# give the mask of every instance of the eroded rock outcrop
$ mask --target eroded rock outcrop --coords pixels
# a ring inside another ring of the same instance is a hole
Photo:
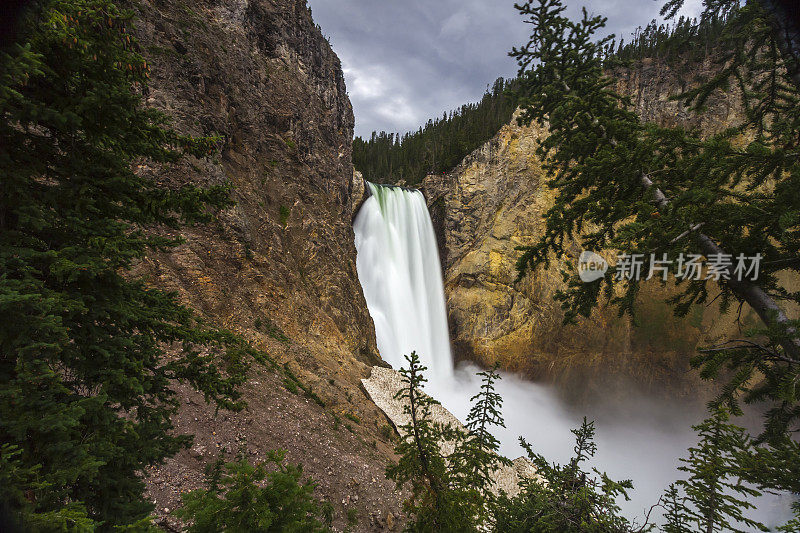
[[[178,430],[197,435],[194,455],[183,452],[153,473],[149,485],[160,514],[179,505],[180,493],[201,483],[204,463],[214,460],[220,449],[232,455],[244,442],[254,458],[262,458],[266,448],[286,448],[288,461],[304,463],[306,473],[320,481],[320,496],[336,504],[336,523],[344,528],[346,511],[356,507],[361,517],[357,530],[374,530],[368,516],[392,514],[401,525],[400,498],[382,474],[392,448],[378,433],[384,415],[360,392],[359,381],[378,360],[373,327],[356,274],[352,214],[364,191],[354,191],[351,146],[354,120],[339,60],[312,19],[306,0],[145,0],[135,4],[138,42],[153,72],[145,101],[170,115],[179,131],[195,135],[220,135],[223,139],[221,153],[209,160],[188,159],[170,167],[139,166],[137,172],[153,174],[167,187],[229,183],[235,206],[219,214],[219,223],[181,229],[187,243],[168,253],[153,252],[136,270],[151,284],[174,291],[211,323],[239,332],[280,363],[284,363],[325,402],[325,407],[285,389],[282,377],[256,368],[244,395],[250,406],[244,414],[216,413],[184,387],[178,388],[185,405],[174,421]],[[336,419],[346,412],[359,421],[348,432]]]
[[[560,272],[566,265],[558,262],[516,281],[517,246],[534,244],[543,235],[545,222],[541,217],[553,203],[554,193],[545,183],[546,177],[536,153],[537,141],[547,133],[539,126],[521,127],[513,120],[490,141],[467,157],[456,169],[445,175],[429,175],[422,184],[439,236],[451,333],[457,358],[473,360],[488,366],[499,361],[503,367],[532,377],[561,384],[560,389],[578,400],[627,394],[631,389],[675,395],[703,396],[712,390],[689,370],[689,360],[698,345],[713,342],[724,334],[739,332],[735,316],[720,317],[715,308],[695,307],[687,319],[676,319],[664,302],[669,290],[654,284],[643,287],[637,322],[618,317],[616,311],[603,304],[577,326],[562,326],[563,313],[553,294],[565,286]],[[637,70],[616,72],[618,90],[631,95],[633,104],[643,117],[666,124],[688,124],[709,132],[726,127],[740,115],[732,96],[712,100],[709,112],[700,119],[692,118],[681,103],[667,99],[681,88],[675,71],[658,62],[644,61]],[[741,317],[742,324],[754,323],[756,319],[746,307]],[[571,251],[573,265],[581,251],[576,244]]]

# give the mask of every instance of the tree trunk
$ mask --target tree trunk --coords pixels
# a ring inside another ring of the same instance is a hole
[[[757,285],[748,280],[737,280],[733,278],[730,265],[728,271],[729,279],[725,282],[738,298],[748,303],[766,325],[786,325],[789,321],[788,317],[772,298]],[[794,328],[788,327],[787,332],[791,337],[780,343],[789,357],[800,362],[800,338]],[[700,250],[706,257],[713,254],[725,254],[726,252],[708,236],[702,233],[698,233],[698,239]],[[664,210],[670,203],[661,190],[654,186],[653,182],[646,174],[642,174],[641,179],[643,187],[647,190],[653,189],[654,198],[657,206]]]

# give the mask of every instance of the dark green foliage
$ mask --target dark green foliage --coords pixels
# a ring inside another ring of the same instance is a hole
[[[743,498],[758,496],[760,492],[740,482],[737,456],[750,448],[750,440],[742,428],[728,423],[728,414],[722,410],[715,410],[711,417],[694,427],[700,438],[696,447],[690,447],[688,459],[680,459],[685,464],[678,469],[689,474],[688,479],[677,481],[676,486],[682,490],[691,505],[677,506],[669,515],[673,529],[666,531],[684,531],[676,527],[680,523],[691,525],[687,531],[701,531],[707,533],[722,531],[740,532],[742,527],[767,531],[766,526],[744,516],[744,512],[755,507]],[[677,497],[674,485],[667,494],[667,501]]]
[[[221,459],[210,465],[207,471],[207,488],[193,491],[183,496],[184,506],[174,514],[193,524],[185,530],[191,533],[217,533],[223,531],[233,533],[301,533],[330,531],[320,517],[329,525],[332,520],[332,509],[329,505],[321,507],[312,497],[316,484],[312,480],[302,481],[302,466],[284,464],[284,451],[269,451],[266,462],[252,466],[241,452],[234,462],[226,463]]]
[[[284,205],[279,206],[279,216],[280,224],[286,228],[288,221],[290,214],[290,210]]]
[[[186,138],[169,129],[164,115],[142,106],[141,92],[149,71],[130,34],[130,16],[109,0],[52,0],[36,3],[27,16],[19,42],[0,53],[0,169],[3,193],[0,197],[0,431],[3,468],[2,496],[28,530],[46,522],[68,530],[108,529],[145,520],[152,507],[142,496],[144,467],[158,463],[190,443],[191,437],[173,434],[170,419],[179,405],[172,387],[178,381],[188,383],[221,408],[242,408],[236,388],[245,379],[247,347],[234,335],[207,327],[173,295],[152,289],[125,272],[150,249],[168,249],[181,241],[157,231],[212,219],[213,210],[229,205],[226,187],[163,189],[154,179],[131,171],[134,161],[168,165],[186,154],[205,157],[221,142],[217,138]]]
[[[403,135],[384,132],[374,132],[368,141],[356,136],[353,145],[353,161],[355,168],[363,173],[365,179],[378,183],[394,183],[403,180],[409,185],[418,184],[427,174],[440,174],[451,170],[460,163],[462,159],[494,136],[500,129],[509,122],[516,108],[516,101],[506,93],[514,83],[499,78],[479,103],[465,105],[439,119],[429,121],[417,131]]]
[[[357,424],[360,424],[361,422],[360,418],[356,415],[352,413],[348,412],[346,412],[345,414],[344,412],[344,417],[352,421]]]
[[[780,531],[800,531],[800,470],[800,444],[794,436],[784,436],[779,439],[775,439],[769,444],[760,443],[748,448],[736,450],[734,462],[737,466],[737,474],[746,481],[756,486],[759,490],[767,492],[781,491],[794,495],[794,501],[792,507],[795,518]]]
[[[594,456],[597,447],[593,441],[595,431],[593,422],[588,422],[585,418],[581,427],[572,431],[576,438],[575,455],[567,465],[550,464],[545,457],[534,452],[531,446],[524,439],[520,440],[543,482],[539,480],[523,480],[521,493],[513,498],[503,498],[500,503],[496,523],[496,531],[508,533],[605,533],[628,532],[634,530],[627,520],[619,515],[620,509],[616,502],[619,497],[627,498],[627,491],[633,488],[631,481],[614,482],[605,474],[593,469],[596,477],[583,470],[583,464]],[[647,531],[646,527],[637,530]]]
[[[21,531],[23,526],[30,531],[62,530],[67,531],[94,531],[97,525],[87,514],[86,506],[81,502],[71,502],[52,510],[36,512],[32,505],[28,504],[27,508],[19,509],[20,503],[26,501],[29,492],[35,494],[48,490],[50,484],[39,476],[40,465],[28,466],[22,461],[23,451],[15,445],[3,444],[0,450],[0,511],[8,511],[5,505],[14,505],[17,511],[22,511],[18,517],[2,516],[6,520],[11,519],[18,523],[13,524]]]
[[[400,428],[403,436],[394,449],[400,458],[397,464],[390,465],[387,469],[386,477],[396,482],[398,489],[410,483],[411,496],[403,505],[412,518],[406,530],[419,532],[438,531],[464,531],[466,527],[466,518],[456,494],[451,491],[446,461],[439,448],[445,433],[451,432],[451,428],[442,427],[431,422],[431,406],[438,403],[422,392],[426,378],[422,375],[426,368],[420,364],[418,355],[414,352],[406,357],[410,367],[401,369],[405,385],[394,397],[405,402],[404,411],[410,418],[410,422]]]
[[[325,526],[330,527],[332,526],[334,515],[334,508],[332,504],[328,501],[324,501],[321,506],[322,520]]]
[[[654,259],[699,253],[707,257],[714,248],[733,256],[762,254],[761,267],[757,282],[681,280],[683,292],[669,301],[678,316],[684,316],[694,304],[706,304],[713,292],[723,312],[741,301],[751,305],[767,327],[758,333],[769,339],[762,345],[747,341],[733,341],[706,351],[693,362],[707,378],[732,377],[719,400],[738,414],[738,400],[771,402],[764,436],[777,438],[800,419],[800,351],[796,321],[789,320],[782,309],[784,302],[800,302],[800,293],[781,286],[776,275],[781,271],[800,271],[800,220],[800,92],[788,75],[790,65],[779,51],[780,44],[758,2],[715,1],[707,3],[703,18],[722,21],[714,74],[705,83],[678,96],[693,110],[700,113],[712,94],[735,85],[742,89],[746,113],[742,122],[718,134],[704,137],[698,132],[641,123],[629,99],[615,93],[604,75],[604,52],[611,38],[594,41],[593,36],[606,20],[585,14],[579,22],[565,18],[560,0],[528,1],[518,7],[535,28],[530,42],[512,52],[520,64],[519,90],[524,122],[548,123],[550,133],[538,148],[550,178],[549,185],[557,190],[555,204],[546,214],[546,233],[537,244],[524,248],[518,263],[519,275],[550,262],[555,257],[569,259],[573,240],[586,250],[614,249],[626,254],[642,254],[644,275]],[[583,284],[573,272],[564,272],[569,286],[557,294],[569,323],[587,317],[603,296],[619,306],[620,313],[633,313],[640,283],[635,279],[619,284],[617,268],[610,268],[603,279]],[[668,11],[682,2],[669,3]]]
[[[662,498],[661,504],[664,509],[664,524],[661,528],[662,533],[692,533],[688,526],[688,518],[686,515],[686,498],[681,496],[674,482],[669,487]]]
[[[452,455],[448,458],[454,475],[458,480],[459,485],[466,490],[465,497],[471,499],[470,503],[478,517],[477,523],[492,522],[496,499],[490,490],[494,482],[494,472],[500,465],[510,465],[511,461],[498,454],[500,442],[490,431],[491,426],[506,427],[501,413],[502,405],[502,397],[495,392],[494,384],[500,378],[496,366],[491,370],[478,373],[482,380],[480,391],[471,398],[472,407],[466,421],[467,434],[459,440]]]
[[[405,402],[404,411],[410,418],[409,423],[399,428],[402,436],[394,449],[401,459],[387,468],[387,477],[395,481],[399,488],[410,484],[411,496],[405,503],[405,508],[411,518],[406,530],[418,532],[444,531],[453,532],[479,531],[489,523],[494,500],[488,490],[491,479],[487,473],[508,461],[490,452],[497,449],[497,441],[486,431],[489,425],[503,423],[499,413],[499,396],[494,394],[493,383],[498,378],[494,372],[484,373],[484,389],[474,398],[479,400],[470,417],[470,433],[431,422],[431,407],[438,403],[421,391],[426,381],[422,373],[427,369],[421,364],[415,351],[410,356],[406,356],[410,368],[400,370],[406,386],[397,393],[396,398]],[[439,447],[448,440],[456,446],[452,455],[445,456]]]
[[[660,24],[654,20],[643,28],[639,27],[632,36],[631,41],[626,43],[623,38],[617,43],[612,41],[602,51],[605,58],[611,62],[637,60],[648,58],[665,59],[672,68],[681,68],[687,65],[695,65],[705,59],[716,50],[727,21],[727,15],[723,13],[714,13],[709,17],[703,17],[699,21],[682,16],[671,24]]]
[[[354,508],[351,508],[347,510],[346,514],[348,526],[355,527],[358,523],[358,510]]]

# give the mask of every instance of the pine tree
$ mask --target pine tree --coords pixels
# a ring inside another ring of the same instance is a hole
[[[489,430],[492,425],[504,425],[500,411],[502,400],[494,390],[494,384],[499,377],[495,370],[479,373],[482,378],[482,390],[471,399],[474,403],[467,421],[467,431],[431,422],[431,408],[439,403],[423,393],[425,367],[421,365],[417,354],[413,351],[406,359],[410,367],[399,370],[403,376],[404,387],[394,397],[405,402],[404,411],[409,417],[409,422],[399,428],[402,436],[394,450],[400,457],[398,463],[387,467],[387,478],[394,480],[399,488],[410,484],[411,496],[405,503],[405,508],[412,518],[407,530],[423,532],[437,531],[460,532],[484,531],[492,522],[497,502],[491,490],[494,484],[492,474],[502,465],[511,464],[508,460],[498,455],[499,443]],[[447,443],[453,447],[452,453],[445,455],[441,448]]]
[[[682,513],[688,523],[694,526],[693,530],[708,533],[723,531],[741,532],[740,526],[769,531],[764,525],[745,516],[746,510],[755,508],[752,504],[742,498],[760,496],[760,491],[743,484],[738,477],[737,455],[750,447],[750,440],[743,429],[728,422],[728,415],[724,410],[718,409],[713,412],[712,416],[699,425],[693,426],[700,438],[698,445],[689,449],[689,457],[681,460],[685,464],[678,469],[689,474],[688,480],[680,480],[675,484],[683,490],[690,505],[685,506]]]
[[[50,484],[39,477],[40,465],[29,466],[22,460],[23,451],[18,446],[4,443],[0,449],[0,531],[18,531],[24,527],[31,531],[61,530],[66,531],[94,531],[96,523],[87,516],[87,511],[82,502],[70,502],[65,505],[48,511],[26,514],[24,523],[20,523],[12,516],[10,506],[24,502],[30,494],[41,493],[49,488]]]
[[[686,513],[686,498],[681,496],[674,482],[668,488],[662,500],[661,506],[664,508],[664,519],[665,523],[661,529],[662,533],[692,533],[688,526],[688,519]]]
[[[529,458],[536,468],[539,479],[523,480],[522,492],[514,498],[503,498],[499,507],[495,531],[513,533],[606,533],[629,532],[633,530],[631,525],[620,513],[616,500],[620,496],[627,499],[627,491],[633,488],[632,481],[614,482],[606,474],[593,469],[595,477],[583,469],[584,463],[592,458],[596,451],[594,423],[584,419],[582,425],[572,431],[576,440],[574,455],[567,465],[552,464],[543,456],[533,451],[532,446],[521,437],[520,441]],[[648,531],[646,523],[638,531]]]
[[[399,370],[403,377],[404,387],[396,393],[395,398],[404,402],[404,413],[409,416],[409,422],[399,428],[402,436],[395,448],[395,452],[400,456],[398,463],[388,466],[386,476],[397,484],[398,489],[410,483],[411,495],[403,506],[412,518],[407,527],[408,531],[422,532],[441,531],[463,532],[476,531],[476,525],[469,520],[469,512],[464,504],[463,494],[454,489],[454,485],[446,459],[439,448],[444,441],[459,438],[452,427],[434,423],[431,419],[431,407],[439,403],[421,391],[427,379],[422,375],[427,368],[421,364],[416,351],[405,357],[410,367]]]
[[[800,247],[800,170],[800,64],[787,46],[783,22],[763,7],[771,2],[707,1],[700,23],[708,25],[709,40],[702,49],[714,71],[707,79],[675,97],[694,113],[702,113],[712,96],[737,86],[745,112],[740,122],[717,134],[703,136],[700,132],[641,123],[629,99],[612,91],[604,70],[610,39],[592,40],[605,19],[584,14],[580,21],[569,21],[559,0],[539,0],[518,6],[535,28],[530,42],[511,53],[519,60],[522,122],[546,123],[550,132],[538,149],[557,194],[554,207],[546,214],[546,234],[536,245],[524,248],[517,266],[521,275],[558,257],[567,259],[574,240],[586,250],[612,249],[630,257],[641,253],[643,273],[665,254],[672,259],[696,254],[710,261],[761,254],[758,279],[736,277],[732,266],[722,267],[723,275],[678,280],[683,292],[669,300],[677,315],[684,316],[694,304],[706,303],[713,290],[723,313],[734,303],[749,305],[765,325],[753,331],[750,339],[730,340],[705,349],[691,361],[705,379],[727,379],[714,405],[739,415],[742,402],[768,404],[761,440],[769,446],[780,446],[800,422],[800,322],[787,313],[791,302],[800,302],[800,293],[779,283],[778,272],[800,272],[796,252]],[[640,280],[628,278],[620,288],[620,270],[612,267],[602,279],[584,284],[567,272],[568,288],[558,293],[568,323],[587,316],[603,296],[634,317]],[[768,469],[769,453],[754,454],[740,476],[753,475],[757,486],[789,486],[778,469]],[[694,23],[683,20],[676,31],[685,36],[702,33]],[[784,448],[783,460],[792,464],[800,462],[800,449]],[[669,0],[661,13],[673,17],[684,1]],[[647,35],[639,34],[633,42],[650,47]],[[722,458],[733,450],[717,449]],[[703,497],[698,491],[688,499]]]
[[[794,513],[794,519],[784,526],[780,531],[800,531],[800,525],[800,474],[800,444],[794,436],[787,435],[782,438],[769,443],[757,442],[753,446],[734,451],[735,457],[734,462],[737,467],[737,474],[742,477],[745,481],[754,485],[760,490],[769,493],[780,492],[793,495],[792,509]]]
[[[732,303],[748,304],[763,321],[767,342],[731,341],[701,353],[693,362],[706,378],[732,376],[720,399],[736,414],[739,400],[771,402],[765,431],[776,439],[800,420],[800,338],[797,333],[800,323],[787,315],[785,302],[800,302],[800,293],[786,288],[778,280],[779,271],[800,272],[795,250],[800,249],[800,177],[800,88],[791,78],[795,65],[780,50],[780,36],[773,32],[770,17],[756,1],[741,5],[733,0],[706,3],[704,19],[717,18],[725,22],[720,32],[715,76],[676,98],[700,113],[712,94],[735,84],[742,89],[745,116],[739,124],[706,138],[698,132],[641,123],[629,99],[614,92],[605,74],[603,54],[612,37],[594,41],[594,35],[605,23],[604,17],[585,14],[578,22],[565,17],[561,0],[531,0],[518,7],[535,29],[529,42],[511,52],[520,64],[519,83],[523,123],[546,123],[549,133],[538,149],[556,193],[555,205],[546,213],[546,234],[534,246],[524,247],[517,266],[521,275],[558,257],[569,259],[573,240],[586,250],[616,250],[630,258],[639,253],[644,274],[665,254],[673,259],[672,272],[678,274],[680,256],[704,255],[707,265],[717,258],[721,275],[678,280],[683,291],[669,301],[678,316],[684,316],[693,305],[708,302],[711,291],[721,291],[717,298],[724,313]],[[567,288],[558,293],[568,323],[587,316],[602,298],[610,299],[622,312],[634,315],[640,280],[627,277],[620,268],[610,268],[603,279],[584,284],[572,273]],[[736,276],[737,257],[761,255],[759,276]],[[671,15],[680,0],[665,5]]]
[[[502,416],[502,398],[495,390],[495,382],[500,378],[496,366],[490,370],[477,373],[481,378],[481,387],[479,392],[471,398],[472,407],[466,421],[467,432],[457,444],[453,453],[448,457],[448,461],[458,484],[466,496],[465,500],[472,506],[473,522],[477,524],[484,524],[492,522],[497,500],[492,491],[495,473],[500,466],[509,466],[512,462],[499,454],[500,441],[489,431],[492,426],[506,427]]]
[[[153,507],[143,496],[145,466],[157,464],[191,442],[190,436],[174,434],[171,419],[178,407],[174,383],[187,382],[219,407],[237,409],[243,405],[235,389],[245,378],[247,354],[255,355],[237,336],[205,326],[191,310],[179,304],[176,295],[156,290],[130,275],[128,269],[150,249],[167,249],[181,242],[160,231],[212,219],[213,211],[230,205],[226,187],[168,189],[131,169],[136,161],[166,166],[186,155],[205,157],[219,145],[220,138],[185,138],[169,128],[165,115],[143,106],[141,94],[150,72],[131,34],[131,14],[110,0],[49,0],[33,4],[24,21],[18,42],[0,53],[0,169],[3,193],[0,197],[0,431],[5,481],[0,488],[0,495],[27,530],[45,522],[60,530],[109,530],[117,526],[142,524]]]
[[[373,132],[370,139],[366,141],[356,136],[353,145],[353,162],[356,169],[362,172],[368,181],[396,183],[402,181],[409,185],[418,184],[427,174],[438,174],[449,171],[456,167],[464,157],[493,137],[511,118],[516,108],[516,102],[509,92],[515,81],[498,78],[479,102],[464,105],[434,120],[430,120],[415,132],[402,135],[384,132]]]
[[[189,492],[183,496],[184,507],[174,513],[181,518],[191,521],[191,526],[185,530],[190,533],[217,533],[223,531],[231,533],[310,533],[332,531],[318,519],[322,512],[320,505],[312,498],[316,484],[310,480],[302,482],[302,466],[285,464],[285,451],[269,451],[265,462],[253,465],[248,462],[243,452],[239,453],[235,461],[227,463],[221,458],[207,468],[207,488]]]

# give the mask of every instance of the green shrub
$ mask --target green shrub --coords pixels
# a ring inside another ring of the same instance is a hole
[[[289,339],[279,326],[278,326],[268,318],[260,319],[262,318],[257,318],[254,322],[255,329],[262,331],[271,337],[283,343],[288,343]]]
[[[285,378],[283,382],[286,389],[293,394],[298,394],[298,390],[299,391],[297,382],[291,379],[287,378]]]
[[[358,523],[358,510],[355,508],[351,508],[346,511],[348,525],[351,527],[355,527]]]
[[[358,416],[353,413],[347,412],[346,412],[342,415],[346,418],[352,421],[357,424],[361,424],[361,420]]]
[[[183,496],[184,507],[176,511],[174,515],[193,523],[186,531],[190,533],[215,533],[223,531],[233,533],[266,532],[326,532],[331,530],[326,524],[332,520],[332,509],[329,503],[321,505],[312,497],[316,484],[311,480],[302,481],[302,466],[284,464],[285,451],[269,451],[266,462],[251,465],[241,452],[235,461],[227,463],[220,459],[207,470],[207,488],[192,491]]]
[[[394,428],[389,424],[385,424],[380,427],[379,434],[384,438],[391,441],[396,438],[396,433]]]
[[[290,391],[296,394],[298,388],[303,390],[305,396],[312,400],[321,407],[325,407],[324,401],[314,392],[312,387],[304,384],[301,380],[299,380],[289,367],[288,363],[284,363],[283,370],[286,378],[284,383]],[[291,382],[290,386],[287,382]]]
[[[523,480],[521,493],[513,498],[501,497],[497,510],[495,530],[512,533],[526,533],[530,531],[546,531],[570,533],[620,533],[632,531],[631,524],[619,514],[620,509],[615,500],[620,497],[627,498],[627,491],[633,488],[631,481],[614,482],[604,473],[597,472],[597,478],[583,469],[586,462],[591,461],[596,451],[594,423],[584,419],[581,427],[572,431],[576,439],[575,454],[571,460],[563,466],[549,461],[540,454],[536,453],[526,441],[520,439],[530,461],[535,465],[537,472],[544,480]]]
[[[279,220],[281,225],[285,228],[287,225],[290,214],[290,209],[284,205],[279,206]]]

